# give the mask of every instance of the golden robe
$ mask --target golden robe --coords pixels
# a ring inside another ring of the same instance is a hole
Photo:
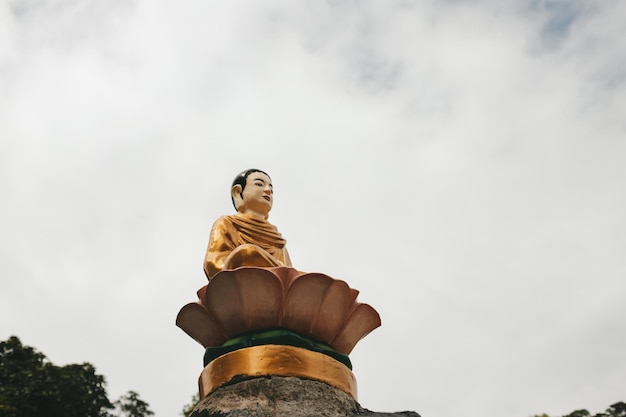
[[[238,213],[238,214],[220,217],[213,225],[204,262],[204,270],[209,280],[218,272],[225,269],[234,269],[241,266],[273,267],[282,266],[292,266],[286,247],[286,241],[275,226],[265,220],[255,216]]]

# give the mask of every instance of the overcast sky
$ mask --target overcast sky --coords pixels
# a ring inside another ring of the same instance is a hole
[[[47,355],[57,365],[89,361],[106,377],[111,398],[135,389],[160,417],[176,416],[196,391],[204,349],[173,324],[178,311],[206,283],[202,263],[211,225],[220,215],[232,213],[228,187],[236,173],[252,166],[272,175],[276,199],[270,218],[287,240],[294,266],[301,270],[327,273],[360,290],[359,300],[377,308],[384,324],[358,344],[351,355],[363,407],[379,411],[415,410],[425,417],[527,417],[538,412],[559,416],[584,407],[595,413],[626,399],[626,29],[626,2],[609,0],[287,1],[5,0],[0,5],[0,341],[14,335]]]

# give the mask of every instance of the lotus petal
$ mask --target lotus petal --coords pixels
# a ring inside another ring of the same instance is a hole
[[[351,288],[350,289],[350,304],[352,305],[356,303],[356,300],[358,296],[359,292],[358,290]]]
[[[221,345],[227,338],[223,333],[210,313],[200,303],[189,303],[182,308],[179,313],[176,320],[176,325],[182,329],[190,336],[204,347]]]
[[[202,287],[197,293],[201,303],[192,303],[183,307],[178,315],[176,323],[188,334],[205,347],[216,347],[235,336],[248,332],[280,327],[294,331],[329,345],[339,353],[349,354],[359,340],[380,325],[380,316],[370,305],[357,303],[358,291],[349,287],[347,283],[319,273],[303,273],[295,269],[286,267],[266,268],[243,267],[233,270],[222,271],[215,275],[207,286]]]
[[[197,297],[198,295],[199,300],[204,300],[206,296],[207,286],[206,284],[205,286],[201,287],[197,292]]]
[[[354,301],[351,297],[350,288],[344,281],[334,280],[327,289],[320,304],[318,314],[309,318],[311,322],[309,331],[312,336],[321,341],[328,343],[335,338],[345,321]]]
[[[208,310],[215,318],[223,332],[229,338],[253,330],[259,330],[278,326],[280,309],[282,302],[282,287],[280,282],[272,272],[267,269],[244,267],[235,270],[223,271],[215,275],[207,287],[204,303]]]
[[[351,311],[349,316],[336,338],[331,342],[331,346],[339,353],[349,354],[356,344],[360,340],[373,330],[381,325],[380,317],[376,311],[370,306],[366,304],[359,304]]]
[[[282,310],[283,298],[283,290],[281,282],[276,275],[270,271],[257,268],[245,268],[249,270],[240,269],[234,271],[234,278],[238,282],[241,304],[241,308],[240,313],[246,325],[247,329],[261,329],[277,327]]]
[[[330,287],[334,280],[326,275],[314,273],[311,273],[302,275],[295,279],[289,288],[285,297],[285,302],[282,322],[281,326],[314,338],[318,335],[311,335],[311,320],[317,316],[326,291]],[[325,340],[319,340],[323,342],[328,342]]]
[[[296,279],[304,274],[304,273],[293,268],[287,267],[276,267],[274,268],[270,268],[269,270],[276,275],[279,280],[280,280],[283,287],[283,294],[286,294],[291,285]]]

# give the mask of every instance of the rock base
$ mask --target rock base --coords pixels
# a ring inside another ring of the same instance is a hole
[[[359,416],[382,417],[420,417],[416,412],[388,413],[377,413],[364,409],[350,396],[341,390],[322,382],[294,377],[283,377],[272,376],[245,380],[221,387],[213,392],[199,403],[189,417],[344,417]]]

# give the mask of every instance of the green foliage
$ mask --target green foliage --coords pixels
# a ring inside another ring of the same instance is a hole
[[[617,402],[609,407],[606,412],[610,417],[626,417],[626,403],[624,402]]]
[[[40,416],[57,417],[147,417],[154,414],[148,409],[148,404],[142,401],[135,392],[131,391],[114,403],[121,414],[112,414],[108,411],[114,408],[107,396],[105,377],[97,374],[93,365],[86,363],[57,366],[49,362],[43,354],[28,346],[24,346],[17,337],[13,336],[7,340],[0,342],[0,417],[35,417]]]
[[[184,406],[183,410],[181,412],[182,417],[186,417],[190,415],[199,401],[199,394],[197,393],[192,396],[191,403]]]
[[[119,412],[118,417],[147,417],[155,414],[149,409],[149,405],[140,399],[138,394],[133,391],[129,391],[127,394],[121,397],[114,403],[116,408]]]
[[[579,409],[581,410],[576,410],[569,414],[563,417],[590,417],[591,415],[588,410],[584,409]]]
[[[605,412],[598,413],[592,416],[588,410],[584,409],[576,410],[562,417],[626,417],[626,403],[622,402],[617,402],[609,407]],[[535,417],[549,417],[546,413],[539,415],[532,416]]]
[[[31,348],[22,346],[18,338],[11,337],[6,341],[0,343],[0,416],[5,417],[17,417],[34,415],[37,406],[48,401],[47,394],[44,390],[45,384],[45,370],[46,366],[45,357]],[[24,401],[18,401],[21,395]]]
[[[104,377],[95,373],[95,368],[88,363],[67,365],[62,367],[56,366],[47,361],[44,355],[27,346],[23,346],[17,337],[11,337],[6,341],[0,343],[0,409],[2,417],[27,417],[41,415],[42,410],[48,417],[108,417],[107,410],[113,408],[106,395]]]

